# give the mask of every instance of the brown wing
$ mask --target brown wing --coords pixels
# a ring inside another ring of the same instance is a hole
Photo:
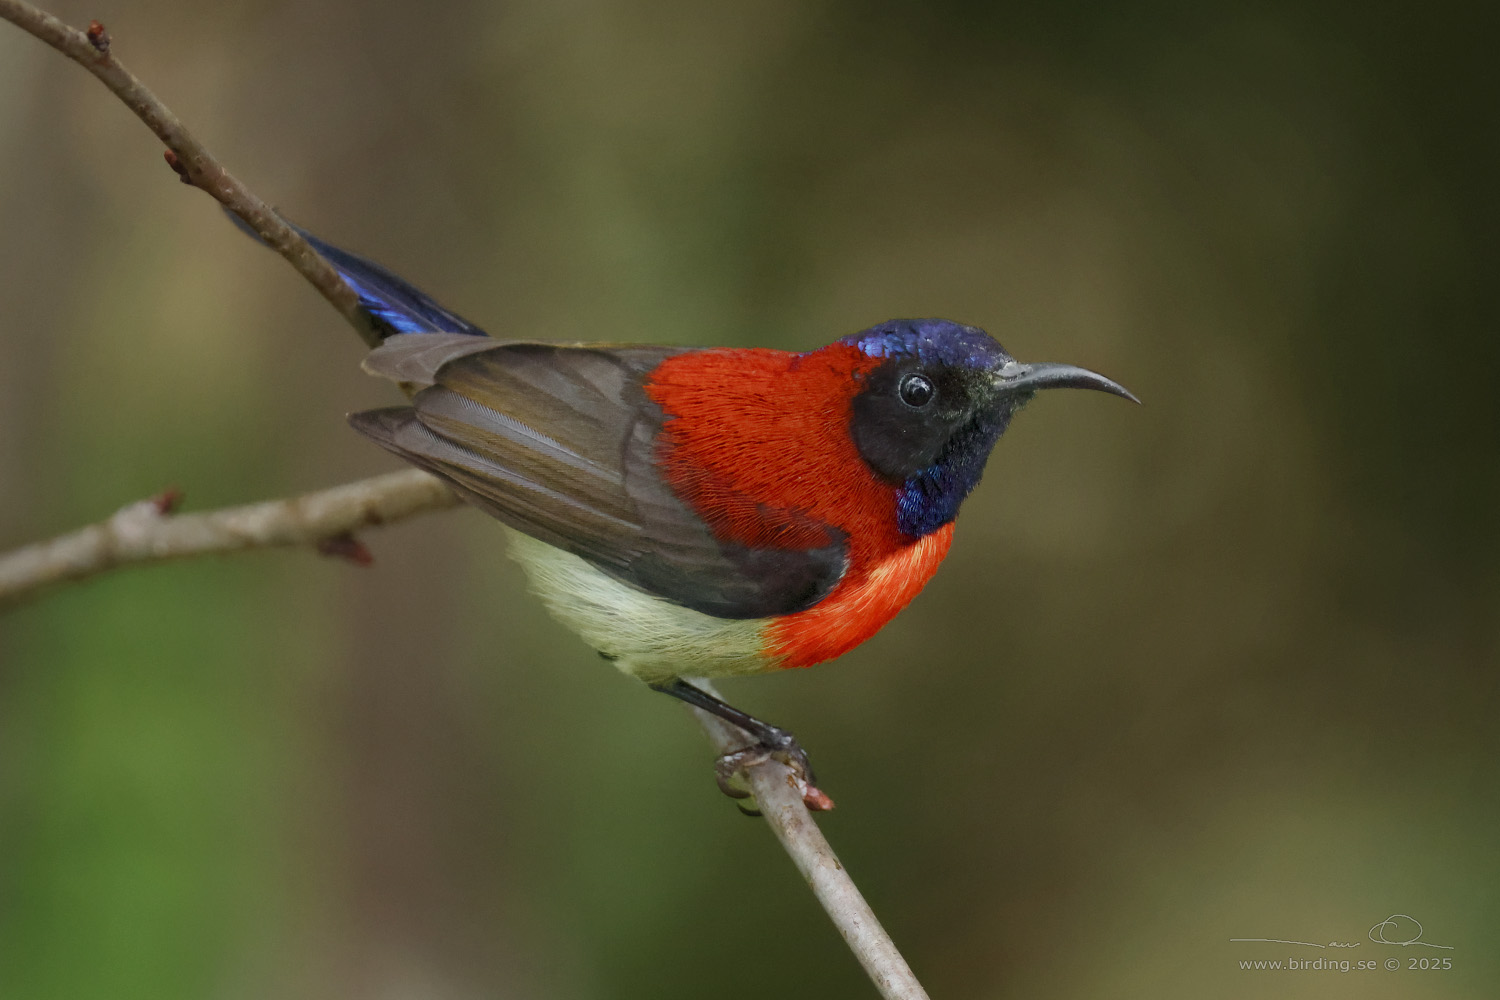
[[[811,606],[828,593],[845,570],[845,544],[841,533],[829,526],[826,546],[810,550],[755,548],[719,541],[658,475],[653,459],[663,415],[642,389],[643,381],[661,361],[685,348],[481,341],[466,335],[418,334],[392,337],[367,358],[365,369],[419,389],[409,406],[353,414],[353,427],[402,457],[450,482],[465,498],[512,527],[581,556],[615,576],[678,603],[721,618],[753,618],[790,613]]]

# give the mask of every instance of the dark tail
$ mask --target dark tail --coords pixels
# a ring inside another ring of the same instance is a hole
[[[442,306],[425,293],[380,265],[361,256],[328,244],[299,227],[288,223],[311,244],[314,249],[329,262],[359,297],[361,306],[385,335],[439,332],[489,336],[483,329]],[[239,229],[262,243],[258,235],[236,216],[226,212]]]

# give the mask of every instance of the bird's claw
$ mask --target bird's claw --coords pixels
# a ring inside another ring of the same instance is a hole
[[[722,755],[715,761],[715,780],[723,795],[736,799],[751,798],[751,792],[732,784],[734,776],[747,763],[739,759],[750,747],[742,750]]]
[[[756,743],[721,755],[715,762],[716,782],[723,793],[732,798],[742,800],[752,797],[750,792],[731,783],[734,777],[746,769],[774,759],[786,765],[792,771],[788,779],[798,791],[806,808],[812,811],[828,811],[834,808],[834,802],[815,785],[815,778],[807,755],[792,735],[784,730],[776,729]],[[741,813],[752,816],[760,816],[761,812],[739,805]]]

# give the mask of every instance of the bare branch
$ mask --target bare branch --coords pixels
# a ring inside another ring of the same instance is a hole
[[[440,480],[420,470],[410,469],[296,497],[198,514],[174,515],[160,498],[131,504],[101,523],[0,556],[0,608],[30,596],[49,585],[86,578],[120,566],[158,562],[199,555],[278,546],[315,545],[341,539],[357,529],[381,525],[428,511],[457,505],[458,499]],[[357,560],[361,557],[342,542],[325,550]]]
[[[885,1000],[927,1000],[927,994],[842,865],[805,806],[802,788],[790,768],[772,759],[744,770],[760,811],[862,966]],[[746,734],[723,720],[698,708],[689,707],[720,754],[743,748],[748,740]],[[715,689],[703,679],[693,679],[692,684],[718,697]]]
[[[112,49],[115,44],[101,24],[92,21],[86,34],[19,0],[0,0],[0,16],[58,50],[93,74],[128,107],[167,146],[167,162],[183,181],[203,190],[251,227],[268,245],[279,253],[337,310],[371,348],[382,339],[358,304],[358,297],[327,262],[269,206],[226,171],[165,105],[115,58]]]

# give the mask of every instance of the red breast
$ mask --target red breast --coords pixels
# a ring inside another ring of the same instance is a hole
[[[718,349],[687,353],[666,359],[651,373],[645,391],[666,415],[658,466],[670,484],[721,540],[756,546],[808,549],[827,545],[826,524],[841,530],[848,540],[848,569],[831,593],[811,609],[767,620],[767,652],[790,666],[808,666],[839,655],[867,639],[905,606],[935,572],[951,542],[952,524],[917,540],[902,533],[896,518],[898,487],[875,476],[849,436],[852,402],[867,374],[880,364],[853,346],[839,343],[803,355],[766,349]]]

